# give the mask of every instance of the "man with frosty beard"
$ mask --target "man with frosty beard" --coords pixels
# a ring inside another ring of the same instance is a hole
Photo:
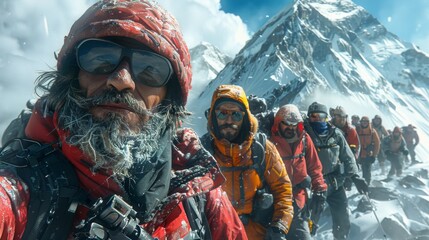
[[[38,80],[38,86],[47,92],[36,103],[23,135],[17,137],[32,139],[18,141],[25,149],[17,154],[9,154],[13,148],[6,142],[0,165],[0,210],[3,214],[0,220],[0,239],[68,239],[73,236],[78,239],[113,239],[117,236],[144,239],[247,239],[244,229],[228,198],[219,186],[225,181],[214,159],[200,144],[197,135],[190,129],[176,129],[186,112],[184,108],[191,83],[190,56],[175,19],[154,3],[145,1],[105,0],[94,4],[73,25],[58,56],[57,71],[43,73]],[[9,139],[16,136],[7,135]]]

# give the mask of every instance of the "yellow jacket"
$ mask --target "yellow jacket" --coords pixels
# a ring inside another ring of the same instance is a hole
[[[253,164],[251,149],[252,142],[258,128],[258,123],[255,117],[251,114],[246,96],[242,87],[231,85],[221,85],[214,92],[208,117],[208,128],[213,139],[214,151],[214,156],[221,167],[226,167],[249,166]],[[264,175],[265,181],[268,185],[274,198],[274,212],[271,223],[277,226],[281,224],[286,233],[293,218],[292,195],[291,183],[282,160],[274,145],[267,140],[266,144],[265,161],[266,166]],[[257,173],[254,169],[227,171],[223,172],[226,178],[223,188],[226,192],[235,209],[239,215],[251,213],[253,208],[253,201],[257,190],[262,188],[262,182]],[[222,98],[230,98],[242,104],[245,108],[245,115],[241,130],[248,133],[241,144],[234,144],[225,139],[217,139],[213,122],[216,118],[214,113],[216,101]],[[240,174],[242,174],[244,186],[244,203],[240,188]]]

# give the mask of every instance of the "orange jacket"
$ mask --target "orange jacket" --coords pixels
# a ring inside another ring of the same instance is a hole
[[[349,124],[347,121],[343,128],[339,128],[344,132],[344,135],[348,144],[352,150],[354,151],[355,158],[358,159],[360,152],[360,147],[361,149],[359,137],[357,132],[354,126],[350,125]],[[354,146],[354,150],[353,150],[353,146]]]
[[[208,128],[213,139],[214,151],[214,156],[221,167],[249,166],[253,164],[251,149],[252,142],[258,128],[258,124],[256,118],[251,114],[246,96],[243,89],[239,86],[227,85],[222,85],[214,92],[208,117]],[[264,175],[265,181],[269,186],[274,198],[274,212],[271,223],[280,224],[288,230],[293,217],[292,196],[292,192],[291,183],[282,160],[274,145],[267,140],[266,145],[265,159],[266,167]],[[214,132],[213,121],[215,121],[214,109],[216,101],[221,98],[229,98],[243,104],[246,110],[245,121],[248,121],[246,125],[243,123],[241,131],[244,131],[243,126],[249,126],[247,137],[241,144],[237,144],[231,143],[225,139],[218,139]],[[257,190],[262,188],[262,183],[255,169],[248,169],[246,170],[240,170],[223,172],[226,178],[223,188],[226,192],[234,207],[239,215],[251,213],[253,208],[253,201]],[[245,186],[241,186],[245,189],[244,196],[244,203],[240,201],[243,197],[240,192],[240,175],[242,174]]]
[[[360,154],[359,158],[365,158],[373,156],[373,157],[377,157],[378,154],[380,149],[380,141],[376,131],[372,127],[370,123],[367,128],[363,128],[359,127],[357,131],[358,132],[361,148]],[[370,155],[370,151],[374,152],[372,153],[374,154]]]

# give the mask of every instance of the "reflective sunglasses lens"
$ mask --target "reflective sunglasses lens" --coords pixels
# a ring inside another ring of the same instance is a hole
[[[216,118],[220,120],[225,120],[227,118],[228,114],[226,112],[218,111],[216,113]]]
[[[160,55],[151,52],[134,50],[132,56],[132,70],[135,77],[145,85],[153,87],[160,87],[166,84],[170,78],[173,71],[170,63],[167,59]]]
[[[88,40],[83,42],[78,46],[77,51],[77,61],[80,68],[90,73],[97,74],[107,74],[113,72],[118,65],[119,64],[122,52],[122,48],[116,45],[105,41],[95,40]]]
[[[243,113],[241,112],[233,112],[232,115],[232,120],[236,122],[238,122],[242,120],[243,118]]]
[[[297,123],[290,123],[283,121],[280,122],[285,126],[289,128],[294,128],[299,124]]]

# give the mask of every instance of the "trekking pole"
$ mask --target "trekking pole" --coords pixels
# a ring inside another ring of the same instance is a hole
[[[366,197],[366,198],[370,204],[371,206],[372,211],[377,221],[379,226],[381,229],[382,230],[384,239],[388,240],[387,239],[387,235],[383,228],[379,219],[374,208],[374,206],[371,201],[368,195],[369,194],[365,192],[364,194]]]

